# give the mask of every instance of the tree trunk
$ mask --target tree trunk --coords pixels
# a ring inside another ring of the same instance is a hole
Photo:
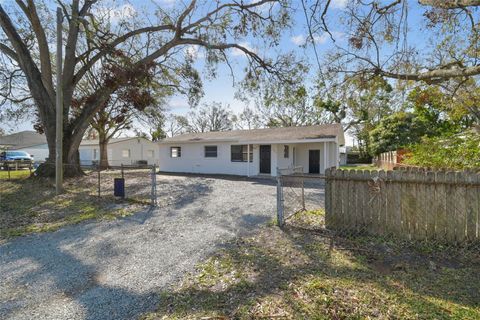
[[[104,170],[109,168],[108,155],[107,148],[108,144],[108,140],[109,141],[104,133],[99,133],[99,139],[100,157],[100,161],[99,165],[101,170]]]
[[[64,177],[72,177],[79,176],[84,174],[81,168],[79,153],[78,149],[81,141],[78,137],[72,138],[72,134],[64,130],[63,151],[63,159]],[[49,151],[49,156],[44,164],[43,162],[35,171],[37,176],[41,177],[54,178],[55,176],[55,170],[56,146],[55,142],[56,138],[55,133],[55,127],[45,130]]]

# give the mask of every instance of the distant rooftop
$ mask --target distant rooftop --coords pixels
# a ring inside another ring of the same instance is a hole
[[[34,131],[23,131],[15,133],[8,135],[0,136],[0,146],[12,149],[14,148],[17,149],[25,148],[38,145],[42,145],[47,143],[45,135],[38,133]]]
[[[109,145],[121,142],[126,141],[133,139],[145,139],[149,141],[151,141],[143,137],[123,137],[119,138],[114,138],[110,139],[108,143]],[[99,140],[97,139],[90,139],[86,140],[82,140],[81,145],[82,146],[94,146],[92,145],[98,146],[99,144]]]
[[[34,131],[21,131],[10,135],[0,136],[0,147],[11,149],[19,149],[26,148],[39,145],[48,144],[45,135],[38,133]],[[116,138],[110,139],[109,144],[113,144],[128,140],[140,138],[138,137],[122,137],[120,138]],[[98,146],[100,140],[96,139],[90,140],[82,140],[81,145],[84,146],[89,146],[94,145]],[[140,137],[141,140],[146,138]]]
[[[310,140],[337,138],[340,145],[344,145],[344,133],[341,124],[326,124],[324,125],[305,126],[293,127],[267,128],[263,129],[241,130],[223,131],[199,133],[189,133],[176,136],[162,140],[164,144],[178,143],[211,142],[249,142],[247,143],[278,141],[307,142]]]

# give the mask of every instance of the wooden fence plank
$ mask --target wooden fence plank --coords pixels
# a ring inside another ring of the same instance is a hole
[[[476,240],[477,236],[476,231],[477,233],[477,214],[479,210],[477,206],[478,202],[476,198],[477,194],[476,190],[478,187],[474,185],[477,182],[476,175],[472,173],[469,173],[466,180],[467,185],[466,190],[466,237],[468,241],[472,241]]]
[[[447,199],[446,188],[445,183],[446,179],[445,172],[439,171],[434,174],[436,174],[435,181],[436,181],[435,188],[435,200],[434,205],[432,208],[433,213],[433,217],[435,221],[435,227],[434,238],[437,240],[445,240],[446,236],[447,212],[447,205],[446,207]]]
[[[331,189],[332,184],[331,175],[333,169],[330,168],[325,171],[325,221],[325,225],[328,229],[330,222],[331,224],[330,219],[335,215],[332,215],[332,209],[331,202],[332,204],[332,199],[334,195]]]
[[[390,215],[391,219],[390,228],[392,234],[399,235],[401,234],[402,227],[401,206],[401,193],[400,172],[396,171],[392,171],[390,175],[391,177],[390,189],[389,198],[389,209],[391,209]]]
[[[404,190],[405,212],[405,225],[406,235],[408,239],[412,239],[414,234],[414,230],[415,220],[413,217],[415,210],[415,193],[416,193],[414,184],[410,183],[412,175],[410,168],[409,167],[406,171],[404,178],[404,184],[405,192]]]
[[[370,175],[370,179],[368,182],[369,188],[368,205],[371,217],[371,231],[374,233],[378,233],[379,229],[379,204],[378,179],[378,171],[372,171]]]
[[[364,196],[363,203],[363,209],[365,220],[364,232],[371,232],[373,227],[372,228],[373,220],[373,216],[370,203],[370,193],[369,186],[368,184],[371,178],[371,171],[365,170],[363,173],[363,182],[362,180]]]
[[[336,208],[335,208],[337,213],[338,213],[336,221],[336,230],[339,230],[343,228],[343,199],[344,195],[343,190],[343,185],[344,181],[342,180],[344,171],[342,170],[337,170],[335,176],[335,177],[340,179],[336,180],[335,181],[335,185],[337,194],[336,205],[335,203]]]
[[[358,232],[359,226],[359,214],[357,205],[358,191],[358,183],[357,170],[352,170],[350,171],[351,177],[353,179],[350,180],[349,189],[349,194],[350,198],[349,209],[351,213],[352,216],[351,221],[352,227],[351,229],[356,233]]]
[[[355,187],[354,185],[355,181],[353,180],[355,177],[355,170],[349,170],[348,173],[348,177],[350,178],[346,186],[348,189],[348,195],[347,214],[349,217],[347,220],[348,226],[348,230],[352,231],[350,232],[355,232],[357,227],[357,212],[355,206]]]
[[[410,192],[411,200],[411,209],[409,217],[410,221],[411,233],[412,238],[417,240],[421,239],[421,233],[419,230],[419,223],[422,219],[421,217],[423,213],[422,203],[423,197],[421,197],[421,185],[417,181],[423,181],[423,177],[421,176],[416,168],[412,168],[409,173]]]
[[[369,171],[366,171],[362,170],[361,172],[360,170],[359,176],[361,180],[359,183],[359,187],[360,191],[359,196],[359,208],[361,219],[361,231],[363,232],[365,231],[368,224],[367,210],[366,207],[367,199],[368,187],[366,181],[366,173],[364,173]]]
[[[384,170],[380,170],[378,174],[379,179],[378,180],[378,188],[379,186],[378,193],[379,202],[378,209],[379,207],[378,213],[379,217],[378,222],[378,230],[379,234],[386,234],[387,216],[387,187],[385,182],[386,178],[386,173]]]
[[[430,239],[434,238],[435,234],[435,225],[436,221],[435,212],[433,209],[435,205],[436,198],[435,193],[435,172],[431,171],[426,173],[426,182],[424,195],[425,197],[425,203],[426,205],[424,211],[426,220],[425,233],[425,238]]]
[[[479,240],[480,226],[480,174],[463,172],[449,172],[420,170],[415,168],[409,168],[405,170],[371,172],[354,170],[350,171],[337,170],[327,171],[328,181],[326,187],[326,219],[327,227],[341,231],[350,232],[358,232],[365,231],[377,235],[391,234],[409,239],[434,239],[449,243]]]
[[[407,218],[408,208],[408,193],[409,191],[407,182],[406,184],[407,177],[407,173],[404,167],[399,171],[400,181],[401,181],[400,190],[401,197],[400,198],[401,215],[402,223],[402,237],[408,239],[409,237],[409,231]]]
[[[447,172],[445,182],[446,180],[446,218],[447,222],[445,226],[446,228],[446,238],[447,242],[455,242],[455,223],[453,223],[455,220],[455,188],[454,184],[455,180],[455,172]]]
[[[466,195],[465,178],[465,174],[461,172],[456,172],[455,177],[456,186],[455,187],[455,196],[456,200],[455,211],[455,238],[458,244],[465,240],[466,228],[466,198],[465,200]]]

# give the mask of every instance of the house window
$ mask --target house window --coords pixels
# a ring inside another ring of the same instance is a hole
[[[147,156],[151,158],[155,157],[154,156],[154,150],[147,150]]]
[[[93,149],[93,160],[97,160],[98,158],[98,149]]]
[[[107,150],[107,156],[109,160],[112,160],[113,158],[113,150],[109,148]]]
[[[204,154],[206,158],[217,158],[217,146],[205,146],[204,150]]]
[[[234,162],[247,162],[248,154],[247,156],[248,150],[248,146],[246,145],[232,145],[231,148],[231,161]],[[250,148],[250,154],[249,156],[250,162],[253,162],[253,149],[251,145]]]
[[[130,158],[130,149],[123,149],[122,152],[122,157],[126,158]]]
[[[170,149],[170,153],[172,158],[177,158],[181,157],[181,147],[171,147]]]
[[[284,158],[289,158],[289,147],[288,145],[284,145]]]

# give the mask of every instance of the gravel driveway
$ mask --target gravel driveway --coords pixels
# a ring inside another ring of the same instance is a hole
[[[195,264],[207,256],[232,237],[249,232],[274,218],[276,202],[274,181],[162,175],[157,178],[158,184],[159,208],[114,221],[90,222],[64,228],[56,232],[33,235],[14,239],[0,247],[0,319],[131,319],[153,309],[159,300],[158,292],[175,284],[187,272],[192,271]],[[317,188],[318,199],[323,198],[323,190]]]

